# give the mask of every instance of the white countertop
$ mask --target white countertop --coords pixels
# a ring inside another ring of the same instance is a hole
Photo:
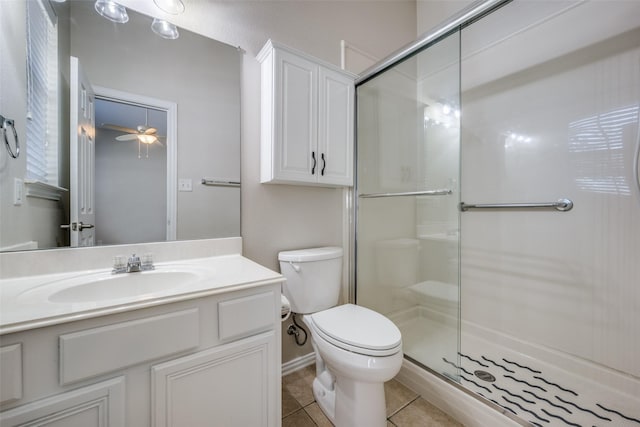
[[[92,270],[4,279],[0,280],[0,335],[4,334],[138,309],[232,291],[282,282],[284,278],[279,274],[237,254],[212,257],[157,263],[153,272],[123,273],[129,275],[157,274],[166,271],[194,271],[198,273],[196,280],[191,280],[183,286],[149,292],[140,295],[116,298],[110,297],[101,297],[91,301],[53,302],[48,299],[51,293],[63,289],[66,283],[71,283],[93,277],[108,277],[111,269]]]

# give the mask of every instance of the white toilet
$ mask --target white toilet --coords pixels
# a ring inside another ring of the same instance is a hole
[[[375,311],[351,304],[337,306],[341,287],[343,250],[337,246],[280,252],[279,257],[281,272],[287,279],[282,289],[294,313],[303,314],[303,321],[309,328],[316,359],[316,377],[313,383],[313,391],[318,405],[336,427],[386,427],[386,416],[384,382],[390,380],[399,372],[403,360],[401,334],[398,328],[388,319]]]

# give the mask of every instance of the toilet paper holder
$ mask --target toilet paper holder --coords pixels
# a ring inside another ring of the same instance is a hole
[[[287,296],[285,296],[281,294],[281,321],[283,322],[287,320],[290,317],[291,313],[291,307],[290,303],[286,297]]]

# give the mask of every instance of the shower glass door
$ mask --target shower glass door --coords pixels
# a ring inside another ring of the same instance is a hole
[[[452,378],[458,378],[459,336],[459,215],[457,207],[459,200],[460,126],[460,35],[455,31],[391,68],[357,86],[357,142],[356,303],[387,315],[402,331],[404,354],[416,362]]]

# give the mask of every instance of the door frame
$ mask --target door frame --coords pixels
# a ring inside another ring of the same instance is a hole
[[[156,109],[165,111],[167,115],[167,133],[165,143],[166,144],[167,156],[166,174],[167,184],[166,240],[171,241],[176,240],[177,220],[177,103],[118,90],[99,86],[94,86],[95,95],[96,99],[100,99]]]

